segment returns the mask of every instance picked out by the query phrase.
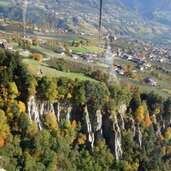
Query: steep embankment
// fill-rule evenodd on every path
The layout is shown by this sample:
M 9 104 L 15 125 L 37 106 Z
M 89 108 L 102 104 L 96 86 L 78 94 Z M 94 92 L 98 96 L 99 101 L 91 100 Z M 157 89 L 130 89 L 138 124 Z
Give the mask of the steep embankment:
M 102 82 L 81 81 L 77 79 L 73 80 L 63 77 L 57 79 L 48 77 L 36 78 L 30 75 L 21 61 L 20 56 L 17 54 L 1 51 L 0 52 L 0 156 L 0 167 L 9 170 L 82 170 L 87 171 L 92 170 L 96 171 L 109 170 L 139 170 L 170 170 L 171 142 L 171 99 L 165 99 L 153 93 L 147 94 L 141 93 L 140 89 L 127 85 L 122 86 L 118 84 L 108 85 Z

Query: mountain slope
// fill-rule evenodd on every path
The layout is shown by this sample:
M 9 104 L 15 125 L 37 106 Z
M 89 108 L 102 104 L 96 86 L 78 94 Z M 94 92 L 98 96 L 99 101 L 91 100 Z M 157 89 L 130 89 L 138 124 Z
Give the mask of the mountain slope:
M 97 0 L 59 0 L 29 0 L 28 3 L 27 17 L 27 22 L 29 22 L 41 24 L 45 24 L 49 23 L 49 25 L 61 28 L 70 30 L 76 32 L 84 32 L 94 34 L 96 34 L 98 30 L 99 8 L 99 1 Z M 127 36 L 152 39 L 157 37 L 159 39 L 166 37 L 169 37 L 170 28 L 166 24 L 162 24 L 153 20 L 152 21 L 150 17 L 146 18 L 146 13 L 140 14 L 145 9 L 150 12 L 151 16 L 153 16 L 153 8 L 161 3 L 161 1 L 153 1 L 132 0 L 134 1 L 126 0 L 104 0 L 103 5 L 103 17 L 102 15 L 103 32 L 113 32 L 118 35 L 122 35 Z M 22 21 L 22 5 L 23 1 L 19 0 L 13 0 L 8 8 L 4 6 L 5 10 L 1 9 L 1 13 L 5 16 L 13 19 Z M 162 18 L 159 16 L 158 20 Z
M 167 24 L 167 25 L 171 26 L 171 2 L 170 2 L 167 0 L 133 0 L 121 0 L 123 4 L 129 8 L 130 9 L 147 18 L 151 20 L 156 21 L 163 24 Z

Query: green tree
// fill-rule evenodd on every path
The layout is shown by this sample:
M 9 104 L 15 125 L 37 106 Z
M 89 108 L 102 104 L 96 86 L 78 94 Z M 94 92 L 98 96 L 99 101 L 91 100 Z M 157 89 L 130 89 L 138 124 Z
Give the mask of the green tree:
M 38 96 L 43 99 L 51 102 L 54 102 L 57 98 L 58 91 L 57 90 L 57 84 L 55 79 L 53 79 L 46 77 L 44 77 L 39 81 L 38 86 L 39 84 L 38 92 Z
M 166 120 L 166 122 L 170 120 L 171 116 L 171 100 L 169 97 L 164 103 L 164 111 L 163 115 L 165 120 Z
M 34 158 L 35 157 L 33 157 L 27 152 L 25 152 L 23 158 L 24 158 L 23 165 L 23 169 L 26 171 L 31 171 L 35 170 L 36 166 L 36 162 Z
M 135 111 L 141 103 L 141 92 L 139 88 L 135 88 L 133 91 L 133 96 L 130 103 L 130 106 L 133 112 L 135 112 Z
M 102 108 L 105 103 L 108 99 L 109 95 L 109 93 L 108 89 L 104 83 L 99 83 L 87 81 L 83 84 L 85 85 L 86 97 L 88 104 L 89 105 L 93 108 L 95 109 Z
M 50 130 L 56 130 L 58 128 L 57 119 L 56 121 L 56 116 L 54 115 L 50 112 L 49 111 L 46 115 L 45 113 L 44 119 L 45 117 L 44 121 L 45 119 L 44 123 L 46 127 Z
M 146 129 L 144 133 L 143 132 L 142 147 L 142 152 L 140 156 L 140 163 L 139 170 L 163 170 L 162 158 L 160 142 L 157 136 L 153 127 L 152 125 L 150 128 Z
M 102 69 L 95 71 L 92 73 L 92 77 L 97 80 L 103 82 L 107 84 L 109 80 L 109 74 L 106 70 Z
M 101 167 L 101 169 L 99 168 L 101 170 L 110 170 L 110 167 L 111 169 L 114 161 L 114 158 L 107 146 L 104 140 L 100 140 L 99 142 L 98 140 L 96 147 L 94 149 L 94 153 L 95 165 L 97 162 L 97 165 Z
M 33 76 L 29 76 L 31 77 L 28 77 L 28 79 L 26 83 L 27 87 L 28 96 L 33 95 L 35 95 L 37 93 L 36 88 L 38 84 L 37 85 L 37 81 Z
M 95 170 L 94 167 L 95 161 L 93 157 L 93 156 L 90 155 L 89 151 L 83 148 L 80 152 L 79 155 L 79 156 L 76 161 L 77 166 L 77 170 L 84 171 L 91 171 L 89 170 L 93 171 Z
M 75 99 L 76 103 L 84 105 L 82 104 L 85 104 L 87 100 L 86 99 L 86 93 L 85 89 L 83 85 L 79 85 L 81 86 L 79 88 L 78 86 L 75 92 Z
M 129 105 L 130 102 L 132 98 L 132 92 L 130 90 L 129 86 L 122 86 L 118 84 L 113 84 L 115 85 L 111 85 L 109 88 L 110 93 L 110 97 L 114 99 L 117 107 L 118 106 L 119 106 L 125 103 L 125 104 Z

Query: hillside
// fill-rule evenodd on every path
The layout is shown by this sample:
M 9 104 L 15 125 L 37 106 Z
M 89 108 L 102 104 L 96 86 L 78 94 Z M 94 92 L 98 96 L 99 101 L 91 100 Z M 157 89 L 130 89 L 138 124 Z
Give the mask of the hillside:
M 99 2 L 95 0 L 94 1 L 86 0 L 72 0 L 68 2 L 68 0 L 50 0 L 46 1 L 42 0 L 29 0 L 28 3 L 28 9 L 26 15 L 26 21 L 34 23 L 43 24 L 60 28 L 74 32 L 82 32 L 88 34 L 97 34 L 98 29 L 99 9 Z M 148 39 L 152 40 L 156 39 L 168 43 L 170 42 L 169 37 L 170 33 L 170 29 L 168 25 L 163 22 L 160 23 L 159 21 L 170 17 L 164 17 L 168 12 L 156 14 L 157 20 L 145 17 L 145 13 L 142 13 L 137 10 L 135 1 L 109 0 L 105 0 L 103 8 L 103 22 L 102 20 L 103 28 L 102 27 L 103 32 L 107 32 L 109 31 L 121 36 L 128 36 Z M 22 7 L 23 1 L 17 0 L 11 2 L 8 6 L 1 6 L 0 11 L 3 16 L 11 18 L 15 20 L 22 21 L 22 12 L 23 8 Z M 147 11 L 151 10 L 155 6 L 156 2 L 149 1 L 154 5 L 152 7 L 150 4 L 143 1 L 143 4 L 138 5 L 142 10 L 147 9 Z
M 122 171 L 150 171 L 159 170 L 170 171 L 171 151 L 171 100 L 163 98 L 153 92 L 149 93 L 144 93 L 138 88 L 125 84 L 123 86 L 117 83 L 111 85 L 103 82 L 95 82 L 90 80 L 70 79 L 66 77 L 52 78 L 46 76 L 38 78 L 30 74 L 27 69 L 23 64 L 19 55 L 0 49 L 0 152 L 0 170 L 12 171 L 17 170 L 21 171 L 25 170 L 30 171 L 55 171 L 59 170 L 64 171 L 111 171 L 115 170 Z
M 147 18 L 153 21 L 159 22 L 159 23 L 171 26 L 171 18 L 170 20 L 171 12 L 171 3 L 169 1 L 165 0 L 146 0 L 121 0 L 123 4 L 127 6 L 130 9 Z
M 99 8 L 99 0 L 0 0 L 0 132 L 0 171 L 170 171 L 171 165 L 171 49 L 169 44 L 171 35 L 169 25 L 156 20 L 156 10 L 162 1 L 146 0 L 104 0 L 102 23 L 102 36 L 99 42 L 98 28 Z M 167 16 L 169 21 L 169 10 Z M 149 40 L 154 40 L 157 44 Z

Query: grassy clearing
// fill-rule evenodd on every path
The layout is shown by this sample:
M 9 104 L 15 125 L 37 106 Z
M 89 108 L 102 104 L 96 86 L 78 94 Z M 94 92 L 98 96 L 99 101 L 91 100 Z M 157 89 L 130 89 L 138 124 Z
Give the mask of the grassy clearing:
M 40 76 L 43 77 L 41 76 L 57 77 L 67 77 L 72 79 L 76 79 L 77 78 L 81 80 L 85 80 L 96 81 L 92 79 L 83 74 L 79 73 L 75 73 L 65 72 L 59 71 L 55 69 L 50 67 L 50 66 L 43 62 L 39 62 L 32 59 L 23 59 L 23 61 L 28 67 L 30 73 L 36 76 Z
M 75 52 L 90 53 L 100 53 L 104 51 L 104 49 L 100 48 L 99 48 L 96 46 L 91 46 L 79 47 L 69 46 L 69 49 Z M 44 50 L 42 49 L 46 50 L 45 49 L 47 50 L 52 51 L 54 52 L 58 46 L 47 46 L 47 45 L 43 47 L 38 49 L 38 48 L 37 46 L 37 50 Z M 36 48 L 35 46 L 34 48 Z
M 97 53 L 105 51 L 104 50 L 104 49 L 96 47 L 98 46 L 94 46 L 80 47 L 75 47 L 71 46 L 68 48 L 75 52 L 91 53 Z
M 10 4 L 10 2 L 6 1 L 2 1 L 0 0 L 0 6 L 5 7 L 9 6 Z

